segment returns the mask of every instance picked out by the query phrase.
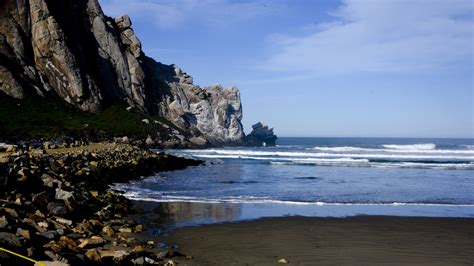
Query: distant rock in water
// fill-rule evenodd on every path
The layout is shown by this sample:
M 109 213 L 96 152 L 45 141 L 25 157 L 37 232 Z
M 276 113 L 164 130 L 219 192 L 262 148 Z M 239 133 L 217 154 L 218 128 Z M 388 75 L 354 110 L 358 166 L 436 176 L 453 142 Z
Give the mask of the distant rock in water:
M 187 133 L 187 139 L 198 138 L 200 143 L 215 145 L 224 144 L 241 144 L 244 136 L 242 124 L 242 112 L 239 89 L 233 87 L 225 89 L 218 85 L 203 89 L 193 83 L 193 78 L 175 65 L 164 65 L 146 56 L 142 50 L 141 43 L 131 27 L 133 22 L 126 15 L 115 18 L 105 16 L 97 0 L 63 0 L 59 1 L 41 0 L 2 0 L 0 4 L 0 97 L 7 95 L 16 99 L 37 96 L 46 98 L 57 97 L 83 111 L 97 112 L 115 103 L 125 103 L 150 115 L 158 115 L 167 119 Z
M 270 128 L 266 125 L 261 122 L 258 122 L 252 126 L 252 132 L 244 138 L 244 144 L 247 146 L 275 146 L 276 144 L 277 137 L 274 133 L 272 128 Z

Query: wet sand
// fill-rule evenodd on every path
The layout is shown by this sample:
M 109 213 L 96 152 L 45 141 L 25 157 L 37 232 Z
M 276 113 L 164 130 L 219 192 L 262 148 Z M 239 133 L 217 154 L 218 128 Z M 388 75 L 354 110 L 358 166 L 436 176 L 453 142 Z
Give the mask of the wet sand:
M 455 265 L 474 265 L 474 219 L 464 218 L 432 218 L 373 216 L 359 216 L 350 218 L 326 218 L 292 217 L 271 218 L 249 221 L 179 228 L 163 241 L 178 244 L 182 252 L 195 257 L 190 261 L 181 261 L 180 265 L 279 265 L 278 260 L 285 257 L 292 265 Z

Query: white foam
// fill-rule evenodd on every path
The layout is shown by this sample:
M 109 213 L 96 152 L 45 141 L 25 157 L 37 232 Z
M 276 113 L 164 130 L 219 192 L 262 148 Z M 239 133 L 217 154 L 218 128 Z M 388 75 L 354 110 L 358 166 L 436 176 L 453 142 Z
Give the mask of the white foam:
M 292 160 L 288 161 L 271 161 L 270 163 L 273 165 L 307 165 L 309 164 L 323 166 L 354 166 L 363 167 L 386 168 L 408 168 L 431 169 L 436 169 L 469 170 L 474 170 L 474 164 L 438 164 L 430 163 L 432 164 L 422 163 L 403 162 L 397 163 L 384 163 L 370 162 L 356 161 L 347 163 L 334 161 L 333 162 L 313 161 L 303 161 Z
M 436 147 L 436 145 L 432 143 L 428 143 L 426 144 L 420 144 L 402 145 L 391 144 L 387 145 L 382 145 L 383 147 L 387 149 L 404 150 L 434 150 Z
M 258 156 L 264 156 L 291 157 L 321 158 L 333 157 L 356 158 L 378 158 L 382 159 L 386 158 L 397 159 L 424 159 L 422 160 L 437 159 L 474 160 L 474 156 L 454 155 L 424 154 L 390 154 L 358 153 L 329 153 L 307 152 L 299 152 L 261 151 L 239 150 L 223 150 L 212 149 L 208 150 L 188 150 L 184 152 L 192 153 L 194 157 L 207 158 L 252 158 Z
M 242 196 L 235 197 L 213 198 L 190 197 L 186 196 L 178 196 L 174 197 L 170 196 L 166 196 L 158 198 L 153 198 L 135 193 L 128 193 L 128 192 L 123 195 L 132 200 L 136 200 L 158 202 L 180 202 L 203 203 L 217 204 L 218 203 L 247 204 L 275 204 L 298 205 L 309 205 L 324 206 L 328 205 L 339 206 L 343 205 L 344 206 L 449 206 L 470 207 L 474 207 L 474 204 L 456 204 L 434 203 L 407 203 L 401 202 L 363 203 L 327 202 L 318 201 L 312 202 L 296 201 L 292 201 L 272 199 L 268 197 Z
M 373 148 L 367 148 L 346 146 L 336 147 L 321 147 L 317 146 L 312 148 L 306 148 L 309 150 L 316 150 L 334 152 L 362 152 L 385 153 L 408 153 L 417 154 L 421 153 L 426 154 L 459 154 L 474 155 L 474 145 L 472 145 L 472 149 L 466 150 L 460 150 L 438 149 L 440 150 L 434 149 L 410 149 L 412 148 L 403 149 L 400 147 L 397 149 L 391 149 L 387 148 L 383 149 Z M 392 146 L 390 145 L 383 145 L 386 146 Z M 468 144 L 463 146 L 469 146 Z
M 367 148 L 358 147 L 346 146 L 335 147 L 331 147 L 315 146 L 317 147 L 309 148 L 307 149 L 326 151 L 344 152 L 347 151 L 377 151 L 377 149 Z

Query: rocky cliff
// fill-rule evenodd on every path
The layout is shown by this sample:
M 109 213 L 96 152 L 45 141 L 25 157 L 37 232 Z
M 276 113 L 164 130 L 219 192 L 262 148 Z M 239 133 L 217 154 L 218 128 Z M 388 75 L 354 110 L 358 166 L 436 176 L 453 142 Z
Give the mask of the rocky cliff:
M 131 27 L 132 23 L 129 17 L 125 15 L 114 19 L 104 15 L 97 0 L 0 0 L 0 91 L 9 96 L 18 99 L 35 96 L 48 97 L 58 96 L 65 101 L 83 111 L 90 112 L 97 112 L 116 102 L 123 102 L 151 115 L 159 115 L 167 119 L 186 132 L 188 138 L 199 144 L 239 144 L 243 142 L 242 111 L 239 91 L 234 87 L 224 90 L 219 84 L 203 89 L 193 83 L 193 78 L 175 65 L 164 65 L 146 56 L 141 49 L 141 44 Z

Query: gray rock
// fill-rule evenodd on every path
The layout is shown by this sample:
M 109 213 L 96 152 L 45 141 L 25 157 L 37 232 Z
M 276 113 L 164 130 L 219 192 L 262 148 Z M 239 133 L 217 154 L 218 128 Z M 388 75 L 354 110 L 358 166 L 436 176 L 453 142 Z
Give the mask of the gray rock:
M 56 188 L 55 198 L 59 200 L 69 200 L 72 196 L 73 198 L 73 193 L 68 191 L 63 190 L 59 188 Z
M 244 141 L 245 145 L 250 146 L 275 146 L 277 138 L 273 131 L 273 128 L 270 128 L 266 125 L 261 122 L 255 123 L 257 124 L 252 125 L 252 131 L 249 135 L 245 136 L 245 140 Z
M 148 136 L 146 140 L 145 139 L 145 144 L 148 145 L 153 145 L 154 144 L 154 140 L 150 137 L 152 136 Z
M 144 265 L 145 261 L 145 259 L 142 255 L 141 257 L 139 257 L 135 259 L 134 258 L 131 262 L 134 264 L 132 265 Z
M 21 242 L 19 237 L 14 234 L 6 232 L 0 232 L 0 246 L 3 247 L 12 247 L 17 248 L 21 247 Z
M 188 140 L 194 145 L 199 146 L 203 146 L 207 144 L 207 141 L 202 137 L 192 137 Z
M 72 221 L 70 220 L 59 217 L 56 217 L 56 221 L 61 224 L 70 226 L 71 224 L 72 226 Z
M 48 231 L 44 232 L 37 232 L 37 234 L 47 239 L 52 240 L 56 238 L 54 237 L 56 237 L 58 233 L 55 231 Z
M 117 26 L 121 29 L 123 29 L 130 28 L 132 24 L 131 21 L 130 17 L 127 15 L 122 15 L 122 16 L 115 18 L 115 22 Z
M 20 238 L 14 234 L 6 232 L 0 232 L 0 247 L 8 249 L 17 252 L 21 250 L 22 246 Z M 10 258 L 10 255 L 4 252 L 0 252 L 0 261 L 6 260 L 6 259 Z
M 8 226 L 8 222 L 5 216 L 1 216 L 3 217 L 0 217 L 0 229 L 4 229 Z
M 67 209 L 64 204 L 56 202 L 49 202 L 47 206 L 48 212 L 52 215 L 63 215 L 68 213 Z

